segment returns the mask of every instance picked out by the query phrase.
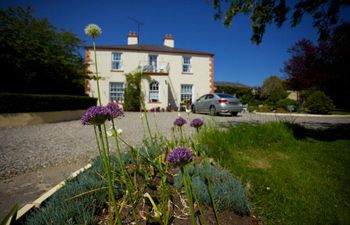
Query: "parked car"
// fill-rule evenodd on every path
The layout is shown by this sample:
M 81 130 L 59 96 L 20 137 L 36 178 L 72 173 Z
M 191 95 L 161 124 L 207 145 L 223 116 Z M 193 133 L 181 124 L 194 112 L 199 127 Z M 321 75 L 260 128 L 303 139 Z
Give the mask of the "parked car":
M 229 94 L 219 93 L 216 93 L 212 94 L 207 94 L 202 96 L 193 103 L 191 107 L 193 113 L 208 113 L 211 115 L 215 115 L 219 113 L 228 113 L 232 115 L 232 116 L 236 116 L 238 113 L 242 111 L 242 105 L 239 99 L 238 99 L 234 96 Z

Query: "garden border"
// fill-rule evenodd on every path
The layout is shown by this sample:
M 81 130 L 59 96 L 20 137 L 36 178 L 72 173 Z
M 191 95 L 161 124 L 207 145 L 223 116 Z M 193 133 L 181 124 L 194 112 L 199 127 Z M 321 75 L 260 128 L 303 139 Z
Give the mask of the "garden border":
M 20 209 L 19 209 L 17 213 L 16 220 L 18 220 L 31 210 L 33 208 L 39 208 L 43 202 L 47 200 L 50 197 L 56 192 L 65 186 L 67 180 L 77 177 L 79 174 L 88 169 L 93 165 L 90 163 L 85 166 L 79 169 L 72 173 L 65 179 L 43 194 L 38 198 L 31 203 L 25 205 Z

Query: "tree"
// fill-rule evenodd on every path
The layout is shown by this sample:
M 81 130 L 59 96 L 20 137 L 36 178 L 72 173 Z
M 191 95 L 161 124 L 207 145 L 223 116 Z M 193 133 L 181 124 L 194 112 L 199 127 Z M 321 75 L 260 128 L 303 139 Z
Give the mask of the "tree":
M 276 106 L 276 104 L 279 100 L 287 97 L 287 94 L 284 88 L 284 84 L 282 80 L 279 77 L 275 76 L 269 76 L 264 82 L 261 89 L 261 96 L 262 98 L 266 98 L 266 102 L 270 105 L 274 107 Z
M 85 63 L 78 50 L 84 42 L 74 34 L 70 32 L 62 30 L 58 30 L 45 19 L 37 19 L 32 16 L 33 10 L 29 7 L 25 8 L 17 7 L 16 8 L 0 9 L 0 66 L 3 71 L 7 71 L 0 85 L 1 92 L 10 92 L 49 94 L 65 94 L 84 95 L 84 82 L 87 77 L 87 72 Z
M 348 100 L 350 97 L 350 79 L 348 66 L 350 65 L 350 44 L 348 40 L 350 40 L 350 23 L 344 23 L 333 30 L 329 39 L 318 43 L 318 45 L 314 45 L 311 41 L 305 40 L 298 41 L 293 47 L 288 50 L 292 57 L 284 64 L 284 71 L 286 74 L 291 87 L 295 90 L 306 90 L 311 89 L 323 91 L 326 95 L 330 97 L 338 107 L 345 109 L 350 109 L 350 103 Z
M 222 19 L 225 26 L 229 27 L 236 16 L 240 14 L 249 15 L 251 20 L 253 33 L 251 37 L 252 42 L 256 44 L 260 44 L 264 34 L 266 25 L 274 24 L 281 27 L 287 19 L 287 15 L 291 7 L 294 9 L 291 18 L 291 24 L 293 27 L 298 25 L 305 14 L 311 15 L 313 19 L 313 26 L 318 29 L 319 36 L 320 40 L 328 39 L 330 28 L 338 23 L 338 16 L 340 8 L 346 6 L 350 5 L 350 0 L 300 0 L 296 2 L 294 6 L 287 6 L 285 0 L 212 0 L 214 8 L 216 12 L 214 16 L 215 19 Z

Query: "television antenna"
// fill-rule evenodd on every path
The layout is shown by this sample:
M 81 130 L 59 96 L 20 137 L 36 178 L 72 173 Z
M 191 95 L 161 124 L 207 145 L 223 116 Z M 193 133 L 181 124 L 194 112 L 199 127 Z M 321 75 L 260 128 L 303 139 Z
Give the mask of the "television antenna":
M 128 19 L 136 23 L 137 27 L 137 32 L 139 41 L 140 43 L 140 30 L 141 26 L 145 25 L 144 24 L 144 23 L 134 18 L 130 17 L 128 17 Z

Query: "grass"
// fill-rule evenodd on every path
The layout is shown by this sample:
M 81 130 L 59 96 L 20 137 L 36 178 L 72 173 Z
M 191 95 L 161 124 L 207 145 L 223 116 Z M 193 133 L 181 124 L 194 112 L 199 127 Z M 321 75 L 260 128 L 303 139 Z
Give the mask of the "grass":
M 207 146 L 209 150 L 208 154 L 242 180 L 246 187 L 253 211 L 266 224 L 349 224 L 350 218 L 350 175 L 350 139 L 342 140 L 336 129 L 324 136 L 324 131 L 307 130 L 295 125 L 280 123 L 268 123 L 260 125 L 244 125 L 233 127 L 223 131 L 219 131 L 212 128 L 203 131 L 199 137 L 199 141 Z

